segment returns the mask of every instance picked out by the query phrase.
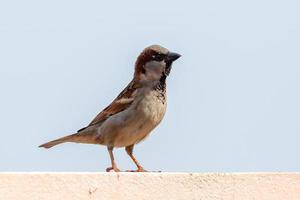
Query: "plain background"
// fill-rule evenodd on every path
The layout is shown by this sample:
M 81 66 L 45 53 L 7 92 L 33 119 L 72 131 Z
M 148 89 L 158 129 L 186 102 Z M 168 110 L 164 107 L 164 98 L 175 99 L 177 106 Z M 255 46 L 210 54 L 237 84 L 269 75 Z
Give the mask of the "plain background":
M 163 1 L 159 0 L 145 1 L 70 1 L 63 0 L 43 1 L 15 1 L 0 1 L 0 116 L 1 132 L 0 147 L 0 171 L 102 171 L 111 164 L 105 147 L 94 145 L 67 144 L 48 150 L 37 148 L 40 144 L 76 131 L 90 122 L 93 117 L 113 100 L 132 78 L 135 59 L 142 49 L 152 44 L 160 44 L 183 55 L 174 65 L 168 81 L 168 110 L 164 120 L 149 138 L 135 147 L 135 154 L 145 168 L 151 170 L 204 172 L 218 171 L 222 172 L 235 171 L 300 171 L 300 89 L 300 5 L 299 1 L 256 0 L 242 1 L 235 0 L 189 1 Z M 122 148 L 115 151 L 117 162 L 121 169 L 134 169 L 134 166 Z

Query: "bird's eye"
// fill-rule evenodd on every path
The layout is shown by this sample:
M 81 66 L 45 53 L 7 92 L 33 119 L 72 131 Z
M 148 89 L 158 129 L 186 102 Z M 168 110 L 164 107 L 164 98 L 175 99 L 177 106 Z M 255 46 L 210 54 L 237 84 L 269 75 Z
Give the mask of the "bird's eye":
M 153 60 L 158 61 L 162 61 L 164 58 L 165 57 L 161 54 L 154 54 L 156 55 L 152 55 Z

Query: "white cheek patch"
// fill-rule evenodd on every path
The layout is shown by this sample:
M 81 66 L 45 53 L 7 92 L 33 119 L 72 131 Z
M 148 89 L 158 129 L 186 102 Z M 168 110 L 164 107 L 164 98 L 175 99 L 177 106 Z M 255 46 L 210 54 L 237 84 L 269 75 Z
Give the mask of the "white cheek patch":
M 144 67 L 144 68 L 146 71 L 150 71 L 158 73 L 163 72 L 165 68 L 166 64 L 164 60 L 159 62 L 157 61 L 151 61 L 147 63 L 146 64 Z
M 155 61 L 151 61 L 147 63 L 146 63 L 145 67 L 144 65 L 145 72 L 141 77 L 141 79 L 151 81 L 155 81 L 160 79 L 163 74 L 166 65 L 165 61 L 159 61 L 161 62 Z

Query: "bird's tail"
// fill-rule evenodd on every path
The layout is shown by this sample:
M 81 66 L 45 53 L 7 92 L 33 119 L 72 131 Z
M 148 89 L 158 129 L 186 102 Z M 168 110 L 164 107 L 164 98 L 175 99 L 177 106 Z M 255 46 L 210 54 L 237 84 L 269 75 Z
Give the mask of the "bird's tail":
M 102 140 L 98 138 L 97 134 L 95 134 L 95 130 L 92 126 L 89 128 L 85 128 L 78 131 L 77 133 L 65 136 L 60 138 L 46 143 L 39 146 L 39 147 L 50 148 L 59 144 L 67 142 L 83 143 L 92 144 L 102 144 L 103 142 Z
M 47 148 L 47 149 L 62 143 L 69 142 L 75 142 L 75 138 L 76 139 L 78 134 L 77 133 L 75 134 L 69 135 L 55 140 L 48 142 L 39 146 L 40 147 L 42 147 Z

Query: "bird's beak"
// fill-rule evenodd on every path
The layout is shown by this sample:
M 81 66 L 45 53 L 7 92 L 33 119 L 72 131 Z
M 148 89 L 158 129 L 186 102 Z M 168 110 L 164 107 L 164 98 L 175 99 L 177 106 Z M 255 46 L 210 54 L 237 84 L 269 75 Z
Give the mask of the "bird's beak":
M 172 62 L 176 60 L 181 57 L 181 55 L 177 53 L 171 52 L 169 52 L 166 59 L 167 62 Z
M 167 55 L 166 59 L 165 60 L 166 64 L 166 68 L 164 73 L 167 77 L 169 75 L 171 70 L 173 61 L 177 60 L 180 56 L 181 58 L 181 55 L 177 53 L 171 52 L 170 51 Z

